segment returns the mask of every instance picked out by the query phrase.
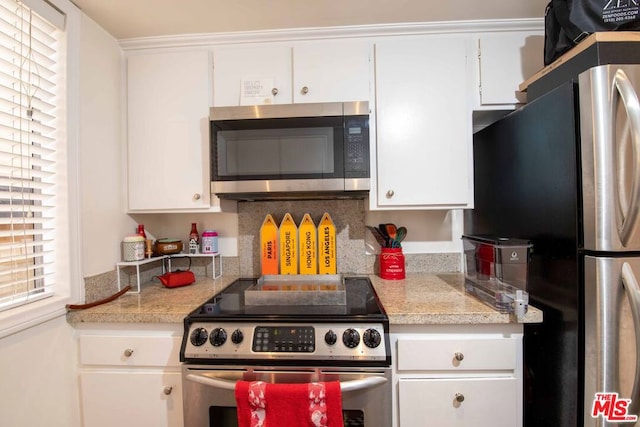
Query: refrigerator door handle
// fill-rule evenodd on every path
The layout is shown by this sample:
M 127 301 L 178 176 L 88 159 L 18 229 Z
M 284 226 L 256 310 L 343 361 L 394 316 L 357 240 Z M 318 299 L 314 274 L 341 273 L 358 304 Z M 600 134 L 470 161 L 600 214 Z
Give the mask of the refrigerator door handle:
M 618 201 L 619 205 L 618 230 L 622 245 L 627 246 L 640 216 L 640 102 L 631 82 L 623 70 L 618 69 L 613 77 L 611 92 L 612 96 L 611 105 L 612 132 L 615 132 L 615 127 L 618 103 L 617 97 L 620 96 L 628 117 L 632 144 L 632 168 L 631 200 L 627 200 L 626 196 L 624 176 L 625 176 L 622 158 L 626 156 L 626 151 L 618 149 Z
M 622 282 L 629 301 L 633 320 L 635 336 L 636 352 L 636 372 L 634 376 L 634 381 L 631 396 L 630 395 L 631 402 L 628 409 L 631 414 L 638 415 L 640 411 L 640 376 L 637 372 L 640 366 L 640 341 L 639 337 L 640 331 L 640 288 L 630 265 L 625 262 L 622 267 Z

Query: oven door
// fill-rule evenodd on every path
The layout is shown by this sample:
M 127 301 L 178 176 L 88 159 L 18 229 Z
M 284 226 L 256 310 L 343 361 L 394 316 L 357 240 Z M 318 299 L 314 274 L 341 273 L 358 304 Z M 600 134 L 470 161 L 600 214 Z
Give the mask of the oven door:
M 303 368 L 287 367 L 280 368 L 264 367 L 224 367 L 200 365 L 196 366 L 183 365 L 183 395 L 185 427 L 237 427 L 237 416 L 234 390 L 236 381 L 263 381 L 271 383 L 299 383 L 337 381 L 341 381 L 343 417 L 345 426 L 386 427 L 392 425 L 391 402 L 391 370 L 387 368 Z

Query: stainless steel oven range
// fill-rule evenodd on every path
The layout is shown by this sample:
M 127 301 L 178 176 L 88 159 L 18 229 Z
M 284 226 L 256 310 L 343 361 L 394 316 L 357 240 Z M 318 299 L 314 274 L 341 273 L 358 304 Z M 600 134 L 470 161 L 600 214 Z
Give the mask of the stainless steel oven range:
M 388 318 L 368 278 L 364 277 L 345 277 L 346 303 L 337 305 L 247 305 L 244 301 L 244 291 L 257 283 L 255 279 L 239 279 L 188 315 L 184 321 L 185 331 L 181 348 L 184 414 L 185 427 L 220 427 L 237 426 L 237 416 L 234 390 L 236 381 L 264 381 L 272 383 L 302 383 L 324 381 L 341 381 L 344 426 L 387 427 L 392 424 L 391 401 L 391 359 Z

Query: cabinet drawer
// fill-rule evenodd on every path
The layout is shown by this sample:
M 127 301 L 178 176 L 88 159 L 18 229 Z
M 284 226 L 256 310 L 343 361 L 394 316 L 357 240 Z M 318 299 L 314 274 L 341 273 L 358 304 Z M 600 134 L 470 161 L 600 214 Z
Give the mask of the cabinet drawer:
M 397 344 L 397 362 L 398 370 L 500 370 L 512 370 L 516 368 L 517 360 L 517 340 L 506 338 L 486 339 L 405 339 L 399 338 Z
M 168 336 L 159 337 L 139 336 L 116 336 L 84 335 L 79 338 L 80 363 L 87 365 L 143 366 L 156 366 L 160 367 L 171 366 L 179 366 L 179 351 L 181 343 L 181 338 Z
M 400 427 L 422 427 L 428 425 L 443 427 L 474 427 L 481 426 L 504 427 L 512 427 L 522 425 L 519 419 L 520 409 L 520 397 L 517 378 L 465 378 L 461 379 L 399 379 L 399 409 Z

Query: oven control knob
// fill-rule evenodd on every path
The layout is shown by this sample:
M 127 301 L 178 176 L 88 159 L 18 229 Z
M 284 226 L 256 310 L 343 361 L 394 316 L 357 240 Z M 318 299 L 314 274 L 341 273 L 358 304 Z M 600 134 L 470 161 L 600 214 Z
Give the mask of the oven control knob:
M 344 345 L 348 347 L 349 348 L 354 348 L 358 346 L 360 342 L 360 337 L 359 332 L 354 329 L 350 328 L 346 330 L 345 330 L 342 338 Z
M 366 346 L 370 348 L 375 348 L 379 346 L 381 342 L 381 336 L 379 332 L 375 329 L 368 329 L 364 332 L 363 337 L 363 341 Z
M 212 345 L 217 347 L 222 345 L 226 342 L 227 338 L 227 334 L 225 330 L 222 328 L 216 328 L 211 332 L 210 337 L 210 341 Z
M 325 341 L 327 344 L 332 346 L 333 345 L 337 342 L 337 337 L 336 333 L 332 330 L 329 330 L 325 335 Z
M 236 329 L 232 334 L 231 339 L 234 344 L 240 344 L 243 340 L 243 334 L 241 330 L 240 329 Z
M 200 327 L 193 330 L 190 336 L 190 340 L 193 345 L 196 346 L 200 346 L 204 344 L 207 340 L 208 336 L 207 330 L 204 328 Z

